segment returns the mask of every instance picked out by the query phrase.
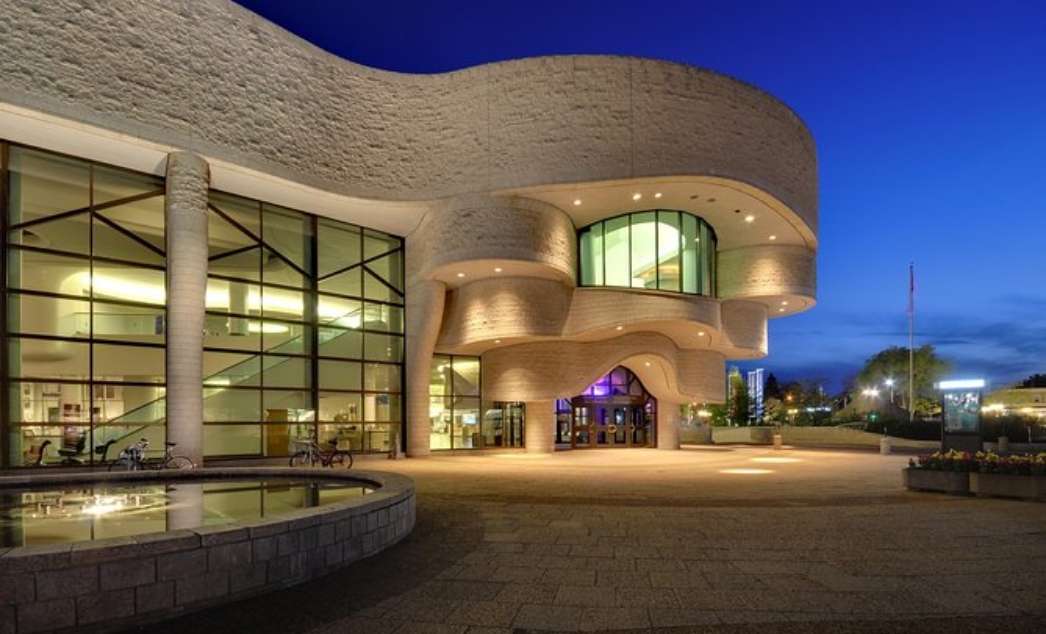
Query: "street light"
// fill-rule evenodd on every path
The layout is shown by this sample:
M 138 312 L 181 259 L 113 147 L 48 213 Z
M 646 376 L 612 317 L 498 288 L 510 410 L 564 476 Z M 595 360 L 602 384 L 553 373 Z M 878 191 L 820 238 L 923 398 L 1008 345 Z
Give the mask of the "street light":
M 892 405 L 894 402 L 894 380 L 891 378 L 887 378 L 885 381 L 885 385 L 889 388 L 890 396 L 890 401 Z

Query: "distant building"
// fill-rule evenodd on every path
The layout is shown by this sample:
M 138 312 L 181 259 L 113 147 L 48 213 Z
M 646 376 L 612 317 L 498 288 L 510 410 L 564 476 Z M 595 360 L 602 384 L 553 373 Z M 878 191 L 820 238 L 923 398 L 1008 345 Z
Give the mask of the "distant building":
M 1046 388 L 1007 388 L 993 391 L 985 397 L 983 411 L 988 415 L 1019 414 L 1034 417 L 1042 421 L 1046 421 Z

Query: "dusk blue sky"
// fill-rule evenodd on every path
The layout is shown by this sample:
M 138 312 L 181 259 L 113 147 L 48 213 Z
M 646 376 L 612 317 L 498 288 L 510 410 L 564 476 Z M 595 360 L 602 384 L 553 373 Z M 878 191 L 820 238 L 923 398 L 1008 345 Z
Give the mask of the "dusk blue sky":
M 909 264 L 915 269 L 915 344 L 935 346 L 939 355 L 953 362 L 956 377 L 984 377 L 996 388 L 1046 370 L 1046 2 L 1035 0 L 644 0 L 474 1 L 244 0 L 240 3 L 320 47 L 353 62 L 398 72 L 433 73 L 515 58 L 564 54 L 617 54 L 671 60 L 710 69 L 746 81 L 780 98 L 804 120 L 817 142 L 820 174 L 820 211 L 817 306 L 806 313 L 770 322 L 770 356 L 740 365 L 744 370 L 761 366 L 781 379 L 820 378 L 834 391 L 870 357 L 887 346 L 908 346 Z

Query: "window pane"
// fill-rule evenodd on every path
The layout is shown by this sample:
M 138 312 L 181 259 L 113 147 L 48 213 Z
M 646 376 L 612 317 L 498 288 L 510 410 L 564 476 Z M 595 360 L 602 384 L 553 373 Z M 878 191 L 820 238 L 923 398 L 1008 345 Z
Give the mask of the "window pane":
M 353 297 L 361 297 L 363 294 L 362 267 L 357 266 L 346 271 L 325 278 L 321 278 L 318 285 L 319 290 L 326 293 L 330 293 Z
M 90 168 L 86 162 L 18 147 L 11 145 L 9 167 L 10 201 L 8 218 L 12 224 L 26 222 L 70 210 L 87 208 L 90 203 Z
M 715 271 L 716 243 L 713 234 L 707 225 L 702 224 L 701 229 L 701 251 L 699 256 L 701 263 L 700 284 L 701 282 L 701 294 L 708 296 L 714 296 L 715 292 Z
M 586 286 L 603 286 L 603 278 L 604 255 L 603 248 L 603 224 L 599 223 L 590 227 L 581 234 L 580 254 L 581 285 Z
M 98 211 L 95 216 L 92 236 L 94 256 L 132 261 L 162 266 L 165 260 L 165 237 L 164 196 L 157 196 Z M 124 231 L 111 226 L 115 225 Z
M 10 287 L 54 293 L 60 293 L 83 297 L 85 289 L 90 290 L 89 277 L 90 261 L 86 258 L 68 257 L 25 251 L 12 246 L 8 253 L 8 283 Z
M 401 240 L 392 236 L 368 229 L 364 229 L 363 235 L 364 249 L 364 259 L 370 259 L 401 247 Z
M 360 328 L 363 322 L 362 309 L 362 302 L 357 300 L 345 299 L 329 296 L 321 296 L 317 310 L 319 323 L 346 328 Z
M 369 363 L 365 367 L 365 389 L 375 391 L 400 392 L 402 387 L 401 382 L 400 365 Z
M 657 238 L 658 261 L 657 268 L 657 289 L 678 292 L 680 288 L 680 243 L 681 239 L 679 223 L 680 214 L 676 212 L 658 211 Z
M 319 392 L 319 421 L 333 421 L 337 423 L 349 423 L 361 420 L 362 404 L 362 395 L 358 393 Z
M 312 234 L 311 219 L 307 216 L 298 212 L 268 204 L 264 204 L 262 209 L 263 233 L 264 242 L 286 260 L 290 262 L 306 273 L 310 272 Z M 281 268 L 274 265 L 274 273 Z
M 403 333 L 403 307 L 386 304 L 366 303 L 364 314 L 365 316 L 364 327 L 369 330 L 373 330 L 384 331 L 394 333 Z
M 480 387 L 480 371 L 481 367 L 479 359 L 474 357 L 454 357 L 452 361 L 453 373 L 453 394 L 460 395 L 478 396 Z
M 261 436 L 262 426 L 256 425 L 205 425 L 203 429 L 203 440 L 206 457 L 215 456 L 243 455 L 248 456 L 261 454 Z
M 611 286 L 627 287 L 631 286 L 628 216 L 605 220 L 604 249 L 606 285 Z
M 361 364 L 354 362 L 345 362 L 326 360 L 319 360 L 319 389 L 359 390 L 362 386 L 362 379 Z
M 700 293 L 698 255 L 700 251 L 700 238 L 698 232 L 698 222 L 696 218 L 688 214 L 682 214 L 682 246 L 683 250 L 681 262 L 682 280 L 682 292 L 696 294 Z
M 203 417 L 205 422 L 232 422 L 236 421 L 255 422 L 262 420 L 260 391 L 251 389 L 219 388 L 209 388 L 204 390 L 204 408 Z
M 95 205 L 102 205 L 110 202 L 157 191 L 162 192 L 164 188 L 164 178 L 148 174 L 135 173 L 119 169 L 96 165 L 93 172 L 93 201 Z M 164 228 L 162 223 L 159 228 Z
M 402 359 L 403 353 L 403 338 L 396 335 L 386 335 L 371 333 L 365 334 L 365 358 L 370 360 L 391 361 L 398 361 Z
M 13 337 L 9 341 L 9 361 L 11 377 L 42 378 L 86 379 L 90 374 L 90 343 Z
M 311 364 L 306 359 L 298 357 L 285 357 L 266 355 L 264 361 L 264 371 L 263 384 L 267 387 L 306 388 L 311 387 Z
M 161 381 L 165 375 L 165 349 L 161 347 L 110 345 L 95 343 L 93 351 L 93 376 L 96 380 L 117 377 L 138 381 Z
M 631 275 L 630 286 L 637 288 L 657 289 L 657 250 L 656 215 L 652 212 L 632 214 L 632 221 L 630 241 L 631 265 Z
M 320 331 L 319 340 L 319 356 L 353 359 L 362 358 L 362 343 L 363 335 L 361 331 L 323 327 Z
M 403 251 L 400 250 L 383 257 L 370 261 L 365 265 L 368 270 L 377 277 L 383 280 L 402 293 L 403 287 Z
M 270 320 L 264 321 L 252 321 L 248 325 L 250 333 L 261 331 L 262 341 L 262 348 L 268 352 L 277 352 L 285 354 L 309 354 L 311 350 L 311 336 L 312 328 L 303 324 L 280 322 Z
M 319 219 L 318 254 L 319 269 L 316 274 L 322 280 L 335 273 L 357 264 L 361 261 L 362 257 L 361 233 L 359 228 L 324 219 Z
M 10 332 L 69 337 L 88 337 L 90 333 L 90 303 L 86 301 L 78 301 L 69 299 L 44 297 L 11 293 L 8 297 L 8 318 Z

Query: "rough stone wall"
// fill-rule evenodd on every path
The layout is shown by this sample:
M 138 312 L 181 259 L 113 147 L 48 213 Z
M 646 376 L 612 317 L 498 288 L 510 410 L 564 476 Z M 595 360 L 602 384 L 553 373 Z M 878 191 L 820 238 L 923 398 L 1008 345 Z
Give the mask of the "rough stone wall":
M 656 332 L 646 331 L 594 342 L 559 341 L 526 343 L 492 350 L 483 356 L 482 378 L 485 399 L 507 401 L 552 400 L 576 395 L 616 366 L 624 364 L 636 374 L 650 393 L 657 398 L 675 402 L 704 401 L 720 401 L 723 395 L 724 355 L 713 350 L 681 350 L 668 338 Z
M 542 275 L 573 285 L 577 264 L 576 234 L 570 218 L 556 207 L 534 200 L 516 197 L 501 198 L 476 195 L 452 199 L 429 211 L 409 238 L 408 274 L 412 276 L 433 277 L 442 268 L 466 262 L 485 260 L 523 263 L 543 268 Z
M 788 295 L 795 295 L 812 298 L 816 295 L 816 253 L 803 247 L 791 245 L 764 245 L 721 251 L 717 255 L 717 294 L 722 299 L 736 299 Z
M 777 99 L 746 84 L 699 68 L 648 59 L 588 56 L 531 59 L 499 63 L 438 75 L 404 75 L 370 69 L 333 57 L 227 0 L 173 0 L 164 3 L 129 0 L 7 0 L 0 8 L 0 100 L 265 171 L 334 192 L 375 199 L 433 199 L 468 193 L 547 184 L 664 175 L 714 175 L 750 183 L 778 197 L 814 229 L 817 224 L 817 168 L 813 141 L 800 119 Z

